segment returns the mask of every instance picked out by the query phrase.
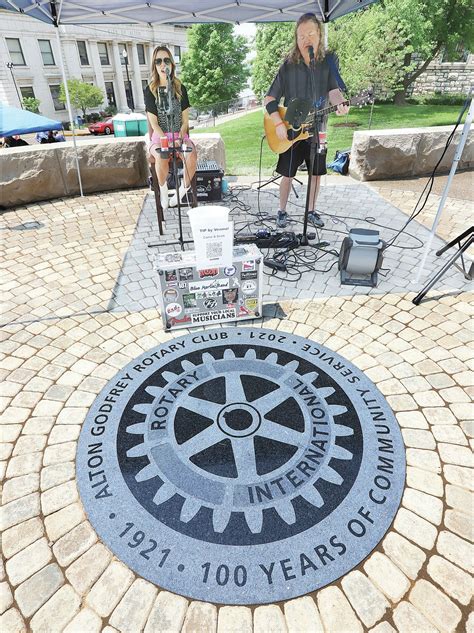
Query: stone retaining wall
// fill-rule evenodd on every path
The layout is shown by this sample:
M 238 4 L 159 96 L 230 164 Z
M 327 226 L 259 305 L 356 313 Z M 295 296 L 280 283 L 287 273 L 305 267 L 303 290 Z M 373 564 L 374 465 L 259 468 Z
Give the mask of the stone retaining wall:
M 446 94 L 455 93 L 468 95 L 473 84 L 474 80 L 474 55 L 470 54 L 466 61 L 458 62 L 443 62 L 438 58 L 429 64 L 427 68 L 418 78 L 412 86 L 412 94 L 439 93 Z
M 359 180 L 381 180 L 408 177 L 412 177 L 431 174 L 442 153 L 449 134 L 453 131 L 453 126 L 441 126 L 422 128 L 360 131 L 354 132 L 351 154 L 349 174 Z M 471 131 L 465 146 L 463 154 L 458 165 L 458 169 L 466 169 L 474 167 L 474 136 Z M 462 131 L 461 125 L 436 173 L 445 173 L 449 172 Z
M 0 206 L 11 207 L 38 201 L 70 196 L 79 194 L 79 190 L 73 142 L 68 141 L 63 143 L 54 144 L 35 145 L 24 147 L 0 149 Z M 96 138 L 77 142 L 83 189 L 84 193 L 88 193 L 127 188 L 140 187 L 147 185 L 149 171 L 147 153 L 143 137 L 128 137 L 123 138 Z M 197 147 L 199 160 L 215 160 L 221 168 L 225 170 L 225 151 L 224 144 L 219 134 L 199 134 L 192 137 Z

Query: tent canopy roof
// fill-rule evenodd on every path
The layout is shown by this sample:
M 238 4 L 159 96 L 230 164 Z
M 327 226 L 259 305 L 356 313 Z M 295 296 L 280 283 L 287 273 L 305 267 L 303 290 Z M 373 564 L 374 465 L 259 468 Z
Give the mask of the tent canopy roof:
M 53 3 L 46 0 L 0 0 L 0 8 L 17 11 L 49 23 L 65 25 L 69 24 L 82 25 L 103 23 L 114 24 L 182 24 L 228 22 L 226 23 L 294 21 L 301 15 L 308 12 L 315 13 L 320 20 L 327 22 L 368 5 L 377 0 L 179 0 L 150 0 L 146 2 L 138 0 L 68 0 L 57 0 Z
M 0 103 L 0 137 L 10 136 L 35 132 L 54 130 L 59 130 L 63 128 L 62 123 L 28 111 L 4 105 Z

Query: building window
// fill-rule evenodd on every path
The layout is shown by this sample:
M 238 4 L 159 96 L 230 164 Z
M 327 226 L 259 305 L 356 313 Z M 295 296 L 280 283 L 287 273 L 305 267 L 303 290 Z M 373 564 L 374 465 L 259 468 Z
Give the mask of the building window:
M 6 38 L 7 45 L 12 63 L 16 66 L 24 66 L 26 65 L 20 42 L 20 40 L 16 38 Z
M 146 63 L 145 48 L 143 44 L 137 44 L 137 49 L 139 64 L 142 65 L 146 65 Z
M 106 95 L 108 103 L 109 106 L 113 106 L 116 107 L 116 101 L 114 89 L 113 82 L 105 82 Z
M 104 42 L 98 42 L 98 49 L 100 60 L 100 62 L 102 66 L 106 66 L 110 65 L 110 62 L 108 52 L 107 44 Z
M 51 43 L 49 40 L 38 40 L 39 45 L 44 65 L 46 66 L 51 65 L 55 65 L 55 62 L 52 50 Z
M 123 65 L 125 65 L 125 59 L 123 55 L 123 52 L 126 51 L 128 57 L 128 52 L 126 43 L 119 43 L 119 49 L 121 61 L 122 66 Z
M 178 63 L 180 62 L 181 54 L 181 47 L 177 45 L 174 45 L 174 54 L 175 62 Z
M 51 85 L 49 86 L 54 106 L 54 107 L 56 111 L 65 110 L 66 108 L 65 104 L 63 103 L 59 100 L 60 90 L 60 85 Z
M 34 91 L 32 86 L 22 86 L 21 88 L 20 86 L 20 91 L 23 98 L 35 98 L 35 96 Z
M 142 87 L 144 95 L 149 82 L 148 81 L 147 79 L 142 79 Z
M 77 41 L 78 53 L 79 51 L 80 64 L 83 66 L 88 66 L 89 62 L 87 50 L 86 43 L 85 41 Z

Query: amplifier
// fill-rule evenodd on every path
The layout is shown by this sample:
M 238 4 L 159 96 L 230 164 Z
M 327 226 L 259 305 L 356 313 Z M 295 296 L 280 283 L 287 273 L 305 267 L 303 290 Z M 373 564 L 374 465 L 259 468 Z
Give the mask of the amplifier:
M 222 180 L 224 173 L 215 161 L 198 161 L 196 174 L 197 192 L 198 201 L 203 202 L 220 201 L 222 198 Z

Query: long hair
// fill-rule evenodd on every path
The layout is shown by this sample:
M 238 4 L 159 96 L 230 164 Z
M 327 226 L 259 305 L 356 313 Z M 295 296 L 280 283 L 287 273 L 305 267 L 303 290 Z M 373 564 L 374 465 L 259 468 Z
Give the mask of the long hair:
M 152 55 L 151 72 L 151 78 L 149 84 L 150 89 L 154 96 L 157 97 L 158 88 L 160 85 L 160 76 L 154 60 L 157 58 L 160 51 L 164 52 L 171 59 L 171 78 L 174 94 L 177 99 L 181 99 L 182 94 L 181 81 L 176 76 L 176 65 L 170 50 L 165 45 L 160 45 L 155 48 Z
M 313 13 L 306 13 L 299 18 L 295 26 L 293 46 L 286 59 L 291 63 L 299 63 L 303 62 L 303 58 L 300 52 L 298 45 L 297 32 L 300 25 L 311 21 L 317 28 L 319 32 L 319 43 L 315 56 L 316 61 L 321 61 L 324 59 L 325 53 L 321 23 Z

